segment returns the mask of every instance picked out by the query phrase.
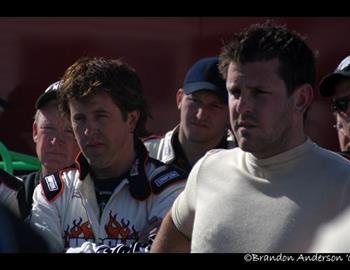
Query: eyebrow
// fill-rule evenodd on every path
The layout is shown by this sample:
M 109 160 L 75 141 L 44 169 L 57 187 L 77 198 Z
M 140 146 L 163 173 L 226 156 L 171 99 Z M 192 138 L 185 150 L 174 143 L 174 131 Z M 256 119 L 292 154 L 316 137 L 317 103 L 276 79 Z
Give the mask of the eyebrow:
M 94 113 L 109 113 L 107 114 L 111 113 L 107 110 L 102 108 L 103 109 L 97 109 L 92 112 Z

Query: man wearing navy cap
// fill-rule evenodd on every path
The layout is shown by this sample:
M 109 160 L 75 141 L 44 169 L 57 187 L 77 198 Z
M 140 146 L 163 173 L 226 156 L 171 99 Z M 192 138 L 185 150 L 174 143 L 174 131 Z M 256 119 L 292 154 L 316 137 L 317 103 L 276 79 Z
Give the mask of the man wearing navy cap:
M 344 58 L 335 70 L 335 71 L 325 76 L 321 81 L 319 89 L 322 96 L 328 97 L 332 97 L 332 111 L 334 114 L 336 119 L 336 123 L 335 127 L 337 128 L 339 144 L 340 148 L 342 154 L 348 158 L 349 158 L 350 148 L 350 107 L 348 106 L 350 99 L 350 56 L 346 56 L 348 57 Z
M 33 140 L 36 145 L 36 152 L 41 164 L 41 170 L 26 175 L 20 176 L 24 181 L 25 185 L 25 203 L 21 206 L 25 216 L 29 215 L 32 203 L 32 197 L 34 189 L 38 184 L 41 178 L 45 176 L 56 172 L 64 168 L 72 165 L 79 151 L 76 141 L 74 137 L 70 122 L 66 119 L 61 117 L 58 113 L 57 91 L 59 90 L 60 82 L 58 81 L 49 86 L 38 98 L 35 104 L 36 112 L 32 128 L 33 134 Z
M 153 139 L 149 139 L 144 142 L 152 157 L 156 158 L 168 164 L 171 163 L 189 172 L 195 163 L 209 150 L 216 148 L 231 148 L 235 146 L 232 134 L 228 132 L 229 123 L 227 102 L 228 96 L 225 83 L 218 71 L 218 57 L 207 57 L 199 60 L 190 68 L 185 78 L 183 87 L 178 90 L 176 96 L 177 107 L 180 111 L 180 123 L 172 130 L 166 133 L 164 137 Z

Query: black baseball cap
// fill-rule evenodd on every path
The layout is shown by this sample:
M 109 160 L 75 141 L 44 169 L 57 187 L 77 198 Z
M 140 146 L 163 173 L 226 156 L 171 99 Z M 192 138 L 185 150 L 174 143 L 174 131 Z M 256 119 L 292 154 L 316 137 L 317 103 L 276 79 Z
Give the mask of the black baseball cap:
M 203 90 L 211 91 L 212 92 L 223 99 L 227 103 L 228 98 L 228 94 L 226 88 L 226 81 L 222 78 L 220 73 L 218 69 L 218 57 L 206 57 L 208 58 L 203 58 L 196 62 L 189 70 L 185 78 L 183 87 L 185 94 L 189 95 L 195 92 Z
M 327 97 L 332 96 L 334 93 L 334 87 L 339 80 L 346 78 L 350 79 L 350 56 L 347 56 L 347 57 L 343 59 L 335 70 L 335 71 L 331 73 L 326 75 L 321 81 L 319 86 L 319 90 L 321 95 Z
M 38 98 L 35 104 L 36 109 L 39 109 L 52 100 L 57 99 L 57 92 L 62 82 L 61 81 L 57 81 L 49 86 Z

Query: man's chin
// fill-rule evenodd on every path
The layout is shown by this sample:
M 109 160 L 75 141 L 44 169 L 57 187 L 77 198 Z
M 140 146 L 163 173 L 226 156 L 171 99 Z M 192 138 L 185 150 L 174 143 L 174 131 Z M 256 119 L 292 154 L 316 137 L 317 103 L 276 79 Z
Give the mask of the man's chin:
M 87 160 L 89 164 L 92 168 L 99 168 L 97 169 L 105 168 L 106 166 L 106 162 L 103 160 L 98 158 L 98 156 L 93 156 L 90 158 L 91 157 L 86 157 Z
M 196 134 L 192 134 L 189 136 L 189 140 L 192 142 L 199 143 L 204 143 L 208 141 L 209 139 L 207 135 L 205 133 L 205 135 L 198 133 L 194 133 Z
M 244 151 L 248 151 L 251 150 L 252 146 L 251 141 L 252 140 L 244 137 L 240 137 L 238 140 L 238 144 L 240 148 Z

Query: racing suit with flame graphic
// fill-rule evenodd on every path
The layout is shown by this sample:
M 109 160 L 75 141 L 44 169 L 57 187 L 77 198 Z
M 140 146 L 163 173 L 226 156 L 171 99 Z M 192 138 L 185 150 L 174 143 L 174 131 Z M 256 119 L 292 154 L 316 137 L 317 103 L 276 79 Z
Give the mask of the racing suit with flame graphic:
M 118 247 L 119 252 L 134 252 L 150 249 L 145 247 L 151 243 L 153 236 L 149 236 L 150 242 L 140 244 L 138 242 L 143 231 L 155 217 L 162 219 L 170 208 L 175 199 L 184 188 L 187 174 L 181 170 L 148 157 L 148 153 L 143 144 L 139 141 L 135 148 L 137 156 L 131 168 L 113 192 L 102 211 L 100 209 L 97 202 L 94 183 L 89 171 L 89 166 L 84 156 L 80 154 L 77 159 L 77 168 L 63 170 L 56 174 L 46 176 L 34 191 L 33 200 L 33 205 L 30 222 L 49 242 L 53 252 L 63 252 L 69 248 L 80 247 L 86 240 L 98 246 L 113 248 Z

